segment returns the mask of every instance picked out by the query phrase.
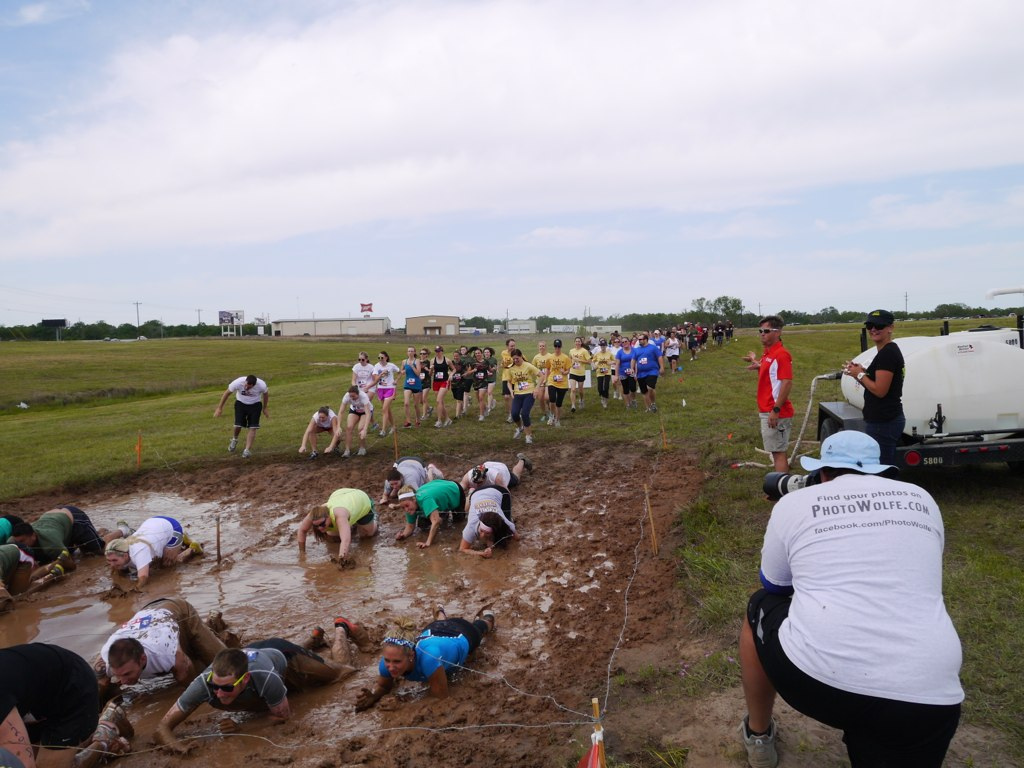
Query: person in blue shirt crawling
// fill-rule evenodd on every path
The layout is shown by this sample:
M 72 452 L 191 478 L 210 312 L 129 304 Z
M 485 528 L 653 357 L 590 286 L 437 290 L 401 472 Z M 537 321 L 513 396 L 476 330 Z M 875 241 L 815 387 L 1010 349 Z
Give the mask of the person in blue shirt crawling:
M 384 696 L 392 691 L 396 680 L 402 679 L 428 683 L 428 695 L 435 698 L 447 698 L 449 691 L 448 674 L 463 667 L 469 655 L 478 647 L 487 633 L 495 630 L 495 614 L 489 610 L 482 611 L 472 622 L 460 617 L 448 618 L 440 605 L 433 620 L 414 640 L 398 636 L 386 637 L 383 641 L 382 657 L 379 663 L 379 675 L 373 690 L 363 688 L 356 699 L 356 711 L 363 711 L 373 706 Z

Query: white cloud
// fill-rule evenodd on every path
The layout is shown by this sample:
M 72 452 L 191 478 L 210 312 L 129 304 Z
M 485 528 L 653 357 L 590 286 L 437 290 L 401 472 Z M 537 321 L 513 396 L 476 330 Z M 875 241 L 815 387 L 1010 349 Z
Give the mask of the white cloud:
M 88 0 L 50 0 L 52 1 L 23 4 L 4 13 L 0 18 L 0 26 L 18 27 L 50 24 L 87 12 L 90 6 Z

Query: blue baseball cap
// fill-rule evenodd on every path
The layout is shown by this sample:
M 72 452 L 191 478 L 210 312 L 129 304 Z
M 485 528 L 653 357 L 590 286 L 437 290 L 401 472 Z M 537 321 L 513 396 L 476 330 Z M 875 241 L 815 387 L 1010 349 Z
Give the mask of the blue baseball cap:
M 868 474 L 881 474 L 893 466 L 880 463 L 880 449 L 878 443 L 865 433 L 853 430 L 843 430 L 830 436 L 821 444 L 821 459 L 804 456 L 800 458 L 801 465 L 805 470 L 812 471 L 823 467 L 848 469 Z

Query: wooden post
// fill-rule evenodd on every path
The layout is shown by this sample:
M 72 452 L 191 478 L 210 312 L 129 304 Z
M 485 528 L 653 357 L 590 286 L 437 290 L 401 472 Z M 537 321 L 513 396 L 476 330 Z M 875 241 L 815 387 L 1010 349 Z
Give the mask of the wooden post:
M 138 434 L 136 448 L 135 450 L 137 455 L 137 469 L 141 468 L 142 446 L 142 435 L 141 430 Z
M 396 462 L 398 461 L 399 457 L 398 430 L 392 426 L 393 432 L 392 434 L 393 438 L 394 460 Z
M 595 720 L 594 729 L 594 733 L 601 733 L 603 729 L 600 720 L 600 709 L 597 697 L 592 697 L 592 709 Z M 605 768 L 606 763 L 604 742 L 602 738 L 598 743 L 598 749 L 600 765 Z
M 216 517 L 216 547 L 217 563 L 220 564 L 222 559 L 221 546 L 221 525 L 220 514 L 218 513 Z

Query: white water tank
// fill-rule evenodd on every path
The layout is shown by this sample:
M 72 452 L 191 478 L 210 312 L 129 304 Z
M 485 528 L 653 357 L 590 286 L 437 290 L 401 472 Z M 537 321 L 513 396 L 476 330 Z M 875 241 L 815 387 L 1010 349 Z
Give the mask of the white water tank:
M 1019 347 L 1019 336 L 1013 328 L 951 333 L 947 336 L 894 338 L 906 361 L 902 400 L 906 421 L 905 434 L 924 434 L 999 430 L 992 438 L 1004 437 L 1016 432 L 1024 432 L 1024 352 Z M 864 389 L 851 377 L 843 376 L 841 382 L 843 394 L 851 404 L 863 409 Z M 854 358 L 854 362 L 868 367 L 877 352 L 873 347 Z M 929 424 L 940 404 L 945 421 L 940 431 L 933 429 Z

